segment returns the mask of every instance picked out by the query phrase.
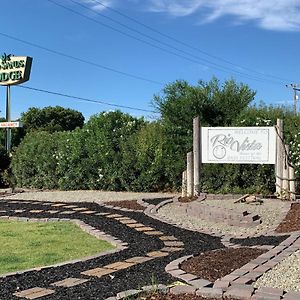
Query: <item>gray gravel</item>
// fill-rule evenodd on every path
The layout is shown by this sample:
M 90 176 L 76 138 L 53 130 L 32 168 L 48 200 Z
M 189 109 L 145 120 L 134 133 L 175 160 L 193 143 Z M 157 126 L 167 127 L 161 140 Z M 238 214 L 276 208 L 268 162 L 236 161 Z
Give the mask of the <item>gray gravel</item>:
M 267 286 L 265 287 L 279 288 L 283 289 L 287 291 L 300 291 L 300 249 L 285 259 L 277 265 L 271 270 L 267 272 L 261 277 L 257 280 L 254 286 L 257 287 L 262 287 Z
M 28 191 L 10 196 L 6 196 L 5 199 L 30 200 L 40 201 L 61 202 L 99 202 L 99 203 L 112 201 L 127 200 L 135 200 L 145 198 L 151 199 L 152 198 L 172 197 L 176 194 L 164 193 L 143 193 L 123 192 L 103 191 L 81 190 L 76 191 Z
M 199 230 L 207 230 L 224 234 L 228 234 L 234 236 L 251 236 L 269 233 L 284 217 L 289 209 L 290 203 L 272 199 L 264 200 L 263 205 L 253 205 L 241 203 L 234 203 L 235 199 L 231 200 L 209 200 L 203 201 L 198 205 L 203 205 L 216 206 L 220 208 L 226 208 L 241 212 L 246 210 L 251 213 L 258 214 L 262 220 L 262 224 L 254 227 L 246 228 L 235 226 L 231 226 L 227 224 L 208 221 L 203 219 L 190 216 L 186 213 L 185 205 L 180 205 L 176 203 L 169 204 L 163 207 L 159 210 L 159 214 L 169 218 L 176 222 L 181 223 L 184 227 Z

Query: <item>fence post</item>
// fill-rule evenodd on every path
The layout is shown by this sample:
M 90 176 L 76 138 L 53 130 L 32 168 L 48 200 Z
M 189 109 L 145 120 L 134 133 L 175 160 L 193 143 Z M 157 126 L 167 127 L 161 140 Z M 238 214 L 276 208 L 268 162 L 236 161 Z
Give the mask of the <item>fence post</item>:
M 283 157 L 283 170 L 282 172 L 283 176 L 282 185 L 282 189 L 284 193 L 286 199 L 289 199 L 289 171 L 288 160 L 289 146 L 287 145 L 285 145 L 285 151 Z
M 281 197 L 283 185 L 282 179 L 283 175 L 283 168 L 284 164 L 283 162 L 284 158 L 283 139 L 283 120 L 281 119 L 277 119 L 276 134 L 276 163 L 275 167 L 276 181 L 276 194 L 280 197 Z
M 193 152 L 188 152 L 187 155 L 187 195 L 188 197 L 192 197 L 194 194 L 194 186 L 193 161 Z
M 290 182 L 289 180 L 290 190 L 290 200 L 294 201 L 296 200 L 296 196 L 295 181 L 295 172 L 293 167 L 289 166 L 289 178 Z
M 182 197 L 186 197 L 187 195 L 187 171 L 185 170 L 186 171 L 182 172 Z
M 201 162 L 201 132 L 200 121 L 199 116 L 193 119 L 193 155 L 194 175 L 194 195 L 197 196 L 200 194 L 200 182 Z

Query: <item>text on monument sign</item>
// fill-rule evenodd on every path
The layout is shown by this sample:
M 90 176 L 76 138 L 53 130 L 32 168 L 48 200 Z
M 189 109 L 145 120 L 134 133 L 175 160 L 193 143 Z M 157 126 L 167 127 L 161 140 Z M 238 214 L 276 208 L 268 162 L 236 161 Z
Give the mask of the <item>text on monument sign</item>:
M 0 64 L 0 85 L 14 85 L 19 84 L 25 82 L 29 80 L 32 61 L 32 57 L 22 56 L 13 56 L 4 54 L 2 57 Z
M 216 128 L 208 127 L 202 127 L 201 137 L 202 137 L 201 145 L 202 149 L 202 163 L 222 163 L 245 164 L 275 164 L 276 150 L 276 133 L 274 127 L 214 127 Z

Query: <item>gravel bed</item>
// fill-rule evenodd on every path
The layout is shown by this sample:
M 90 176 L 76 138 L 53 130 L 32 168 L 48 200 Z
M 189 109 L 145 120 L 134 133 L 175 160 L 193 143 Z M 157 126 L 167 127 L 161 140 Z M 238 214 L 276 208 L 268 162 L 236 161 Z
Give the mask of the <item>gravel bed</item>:
M 165 198 L 169 197 L 172 198 L 176 194 L 166 193 L 145 193 L 123 192 L 104 191 L 84 190 L 79 190 L 77 191 L 28 191 L 5 197 L 5 199 L 31 200 L 39 201 L 60 202 L 106 202 L 111 201 L 132 200 L 136 200 L 144 198 Z
M 164 247 L 163 241 L 154 236 L 149 236 L 130 228 L 116 221 L 103 216 L 85 215 L 77 213 L 68 216 L 47 213 L 47 210 L 53 210 L 53 207 L 42 203 L 7 203 L 4 199 L 0 203 L 0 210 L 8 210 L 5 213 L 1 212 L 0 215 L 9 215 L 13 216 L 37 218 L 58 217 L 79 219 L 99 230 L 103 230 L 109 234 L 120 239 L 125 242 L 129 243 L 129 248 L 120 252 L 78 263 L 21 274 L 16 275 L 0 279 L 0 300 L 19 299 L 12 295 L 17 289 L 21 291 L 37 286 L 47 288 L 52 288 L 51 283 L 70 277 L 82 278 L 81 272 L 89 269 L 103 266 L 117 261 L 121 261 L 136 256 L 146 255 L 147 252 L 158 250 Z M 163 232 L 168 235 L 172 235 L 185 244 L 184 250 L 170 253 L 170 255 L 163 257 L 154 259 L 145 263 L 133 266 L 128 269 L 117 271 L 112 277 L 106 276 L 100 278 L 88 277 L 89 281 L 81 285 L 69 288 L 55 288 L 55 294 L 43 298 L 44 300 L 53 299 L 91 299 L 103 299 L 113 296 L 122 291 L 132 289 L 151 284 L 153 281 L 168 284 L 177 280 L 163 270 L 167 264 L 180 257 L 196 253 L 209 251 L 215 249 L 224 248 L 219 238 L 213 237 L 208 235 L 177 228 L 146 216 L 138 212 L 122 212 L 112 209 L 105 208 L 93 203 L 77 203 L 77 206 L 86 208 L 99 212 L 118 213 L 134 219 L 139 222 L 152 227 Z M 26 212 L 15 214 L 12 210 L 17 209 L 26 209 Z M 37 210 L 41 209 L 45 212 L 36 214 L 28 212 L 33 209 Z M 67 210 L 62 207 L 55 207 L 55 210 Z
M 224 249 L 218 249 L 220 250 L 206 252 L 185 261 L 180 265 L 180 269 L 184 270 L 187 273 L 193 274 L 202 279 L 205 279 L 213 282 L 229 274 L 234 270 L 240 268 L 263 253 L 267 252 L 266 250 L 250 248 L 228 248 Z
M 254 286 L 257 287 L 261 287 L 265 286 L 275 288 L 279 288 L 283 289 L 287 291 L 300 291 L 300 249 L 285 259 L 277 265 L 271 270 L 266 273 L 261 277 L 257 280 Z
M 246 210 L 250 213 L 261 215 L 262 223 L 256 226 L 247 228 L 243 227 L 233 226 L 223 223 L 218 223 L 209 221 L 191 216 L 186 213 L 185 206 L 174 203 L 169 204 L 161 208 L 158 212 L 161 215 L 169 218 L 176 222 L 181 223 L 185 228 L 189 228 L 197 230 L 209 230 L 217 232 L 221 234 L 229 234 L 235 236 L 239 236 L 243 235 L 248 236 L 268 233 L 274 222 L 284 218 L 285 212 L 289 207 L 290 203 L 272 199 L 266 199 L 262 205 L 254 205 L 242 203 L 234 203 L 234 199 L 230 200 L 206 200 L 199 203 L 199 205 L 203 205 L 216 206 L 220 208 L 232 209 L 236 212 L 242 212 Z

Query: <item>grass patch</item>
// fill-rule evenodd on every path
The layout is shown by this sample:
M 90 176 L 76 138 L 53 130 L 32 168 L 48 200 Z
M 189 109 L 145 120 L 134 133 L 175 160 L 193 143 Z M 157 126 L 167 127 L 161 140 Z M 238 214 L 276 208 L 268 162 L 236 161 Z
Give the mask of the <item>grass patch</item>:
M 105 241 L 99 240 L 92 236 L 84 232 L 77 226 L 70 222 L 58 222 L 44 223 L 13 221 L 0 221 L 0 274 L 17 271 L 62 262 L 87 256 L 102 252 L 108 250 L 114 249 L 114 246 Z

